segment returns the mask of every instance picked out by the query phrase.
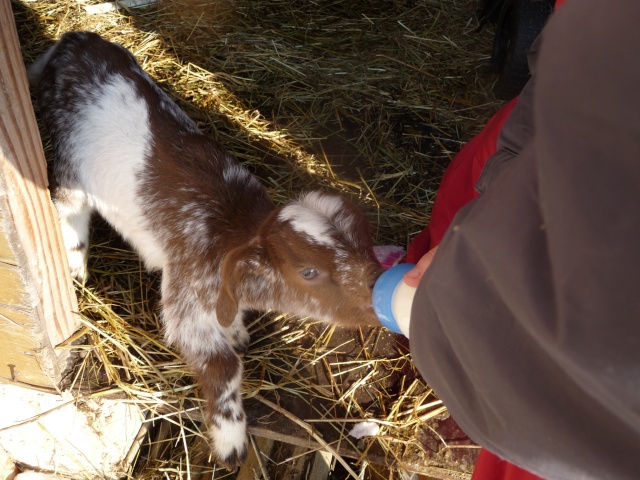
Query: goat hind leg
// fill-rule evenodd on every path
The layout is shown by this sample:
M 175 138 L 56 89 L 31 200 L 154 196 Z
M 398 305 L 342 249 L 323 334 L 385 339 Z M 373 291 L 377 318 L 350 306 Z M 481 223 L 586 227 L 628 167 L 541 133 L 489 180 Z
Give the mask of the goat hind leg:
M 64 244 L 72 277 L 80 281 L 84 281 L 87 275 L 86 268 L 89 239 L 89 226 L 92 210 L 88 203 L 87 196 L 83 191 L 60 187 L 57 187 L 54 192 L 53 199 L 59 217 Z

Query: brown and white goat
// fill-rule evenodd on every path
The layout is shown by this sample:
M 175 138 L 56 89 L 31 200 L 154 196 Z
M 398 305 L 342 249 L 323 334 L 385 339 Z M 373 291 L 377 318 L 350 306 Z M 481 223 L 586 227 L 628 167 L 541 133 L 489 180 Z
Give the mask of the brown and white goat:
M 93 211 L 99 212 L 138 252 L 149 269 L 162 269 L 162 310 L 166 339 L 177 347 L 198 376 L 202 394 L 208 405 L 208 421 L 215 456 L 230 469 L 242 463 L 246 455 L 245 418 L 240 392 L 243 368 L 238 353 L 246 349 L 249 341 L 242 314 L 249 310 L 272 310 L 350 326 L 378 323 L 371 308 L 371 288 L 381 269 L 373 254 L 368 224 L 363 214 L 351 203 L 336 194 L 314 191 L 276 209 L 263 185 L 217 143 L 200 132 L 195 124 L 144 72 L 129 51 L 90 32 L 68 32 L 28 70 L 31 83 L 38 86 L 38 103 L 55 149 L 54 173 L 57 183 L 53 195 L 73 276 L 85 278 L 89 220 Z

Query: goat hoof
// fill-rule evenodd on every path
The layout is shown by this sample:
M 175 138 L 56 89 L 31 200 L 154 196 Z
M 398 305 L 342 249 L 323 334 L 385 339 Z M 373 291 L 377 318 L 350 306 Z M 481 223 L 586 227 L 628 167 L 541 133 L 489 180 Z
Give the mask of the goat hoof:
M 245 444 L 240 450 L 235 450 L 224 458 L 218 458 L 217 463 L 221 465 L 229 471 L 232 472 L 236 470 L 243 465 L 246 459 L 247 455 L 247 449 Z

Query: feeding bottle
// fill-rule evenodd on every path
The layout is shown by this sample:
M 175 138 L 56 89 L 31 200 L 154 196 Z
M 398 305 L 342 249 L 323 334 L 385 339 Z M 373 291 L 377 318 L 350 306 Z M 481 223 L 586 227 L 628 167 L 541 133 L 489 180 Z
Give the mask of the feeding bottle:
M 402 280 L 404 275 L 416 265 L 407 263 L 394 266 L 385 271 L 378 279 L 375 284 L 373 290 L 373 308 L 375 313 L 383 326 L 396 333 L 400 333 L 409 338 L 409 330 L 411 310 L 412 304 L 416 289 L 415 287 L 411 287 Z

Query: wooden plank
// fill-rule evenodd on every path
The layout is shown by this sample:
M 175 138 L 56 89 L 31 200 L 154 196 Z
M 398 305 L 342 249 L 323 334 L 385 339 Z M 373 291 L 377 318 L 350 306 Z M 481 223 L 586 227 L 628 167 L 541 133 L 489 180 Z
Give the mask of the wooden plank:
M 11 342 L 3 345 L 3 349 L 0 355 L 0 380 L 6 383 L 14 383 L 18 382 L 30 385 L 48 385 L 48 377 L 44 376 L 40 367 L 37 356 L 31 349 L 31 344 L 28 338 L 22 340 L 13 338 Z
M 309 464 L 313 461 L 313 455 L 309 455 L 308 449 L 301 447 L 291 447 L 288 457 L 283 459 L 278 462 L 279 471 L 277 471 L 277 478 L 280 480 L 299 480 L 307 477 L 306 474 L 310 466 Z M 327 480 L 327 476 L 326 478 L 321 480 Z
M 40 357 L 34 347 L 34 335 L 31 329 L 32 319 L 28 312 L 23 311 L 19 308 L 2 305 L 0 309 L 0 328 L 3 338 L 0 350 L 0 381 L 7 383 L 18 383 L 52 388 L 51 379 L 48 372 L 42 368 Z
M 268 457 L 274 445 L 274 440 L 262 437 L 256 437 L 250 436 L 250 442 L 248 450 L 248 456 L 246 461 L 237 474 L 235 480 L 270 480 L 266 468 L 264 457 Z
M 306 480 L 328 480 L 331 469 L 331 465 L 333 457 L 329 452 L 319 451 L 315 454 L 312 467 Z
M 55 351 L 55 346 L 70 336 L 77 327 L 77 303 L 65 255 L 56 213 L 49 196 L 46 166 L 40 138 L 31 103 L 29 90 L 12 12 L 9 0 L 0 0 L 0 112 L 0 254 L 3 270 L 0 274 L 0 289 L 3 293 L 0 306 L 4 308 L 16 308 L 26 316 L 25 326 L 32 341 L 30 346 L 24 345 L 22 337 L 14 342 L 4 339 L 2 351 L 21 347 L 25 353 L 38 356 L 38 368 L 26 374 L 27 369 L 34 368 L 31 361 L 20 366 L 26 378 L 41 378 L 39 385 L 49 386 L 58 381 L 66 364 L 66 350 Z M 15 353 L 7 352 L 8 357 L 15 358 Z
M 9 265 L 5 263 L 0 263 L 0 305 L 21 305 L 26 295 L 21 277 L 20 270 L 17 266 Z
M 7 265 L 12 266 L 16 266 L 15 260 L 6 235 L 0 229 L 0 262 Z M 4 223 L 3 220 L 3 213 L 0 209 L 0 225 Z

